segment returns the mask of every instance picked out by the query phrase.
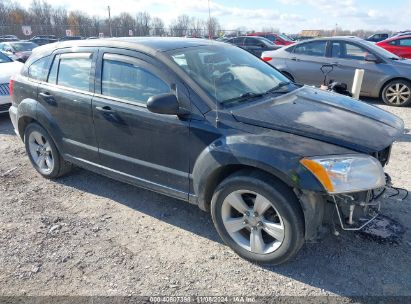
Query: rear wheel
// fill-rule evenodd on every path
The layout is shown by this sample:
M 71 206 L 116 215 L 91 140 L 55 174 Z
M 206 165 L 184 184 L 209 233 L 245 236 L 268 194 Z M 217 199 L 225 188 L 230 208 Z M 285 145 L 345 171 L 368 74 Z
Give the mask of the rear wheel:
M 284 185 L 277 181 L 268 179 L 258 174 L 237 174 L 228 178 L 221 183 L 214 194 L 211 207 L 212 215 L 215 226 L 221 237 L 234 251 L 242 257 L 253 262 L 273 265 L 282 263 L 294 257 L 304 243 L 304 220 L 302 211 L 296 196 Z
M 384 102 L 389 105 L 394 106 L 400 107 L 401 106 L 405 106 L 411 103 L 411 82 L 404 80 L 400 79 L 392 81 L 385 86 L 382 93 L 382 97 Z
M 31 123 L 25 128 L 24 139 L 26 151 L 33 166 L 41 175 L 47 178 L 52 178 L 59 177 L 69 172 L 71 168 L 71 164 L 64 160 L 61 156 L 51 137 L 50 137 L 45 129 L 36 123 Z

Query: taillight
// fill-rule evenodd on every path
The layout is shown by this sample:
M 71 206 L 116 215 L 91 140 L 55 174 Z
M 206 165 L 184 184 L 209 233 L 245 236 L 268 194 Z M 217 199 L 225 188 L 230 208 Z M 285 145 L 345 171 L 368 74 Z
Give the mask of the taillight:
M 14 80 L 12 79 L 10 79 L 9 86 L 9 92 L 10 96 L 12 96 L 14 87 Z
M 267 62 L 272 60 L 272 57 L 262 57 L 262 60 Z

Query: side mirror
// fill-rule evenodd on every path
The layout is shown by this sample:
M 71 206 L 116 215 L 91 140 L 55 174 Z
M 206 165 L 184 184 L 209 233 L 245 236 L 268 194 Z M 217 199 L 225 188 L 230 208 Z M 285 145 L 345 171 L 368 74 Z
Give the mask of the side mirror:
M 262 48 L 265 48 L 267 46 L 263 43 L 259 43 L 258 46 Z
M 373 54 L 367 54 L 365 57 L 365 61 L 370 62 L 378 63 L 379 61 L 377 57 Z
M 178 115 L 179 113 L 179 104 L 176 96 L 172 93 L 164 93 L 166 94 L 161 94 L 150 97 L 147 102 L 147 109 L 153 113 L 171 115 Z

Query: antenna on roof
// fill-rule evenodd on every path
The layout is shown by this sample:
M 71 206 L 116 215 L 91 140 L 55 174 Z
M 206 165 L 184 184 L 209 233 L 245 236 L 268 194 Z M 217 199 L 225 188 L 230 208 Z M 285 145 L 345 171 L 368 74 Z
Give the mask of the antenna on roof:
M 217 97 L 217 92 L 216 87 L 215 78 L 213 79 L 214 89 L 214 93 L 216 104 L 215 110 L 216 114 L 216 128 L 218 128 L 219 116 L 219 107 Z M 208 0 L 208 10 L 209 14 L 208 23 L 208 32 L 209 40 L 211 40 L 212 42 L 211 29 L 211 13 L 210 4 L 210 0 Z M 214 64 L 213 67 L 214 69 Z

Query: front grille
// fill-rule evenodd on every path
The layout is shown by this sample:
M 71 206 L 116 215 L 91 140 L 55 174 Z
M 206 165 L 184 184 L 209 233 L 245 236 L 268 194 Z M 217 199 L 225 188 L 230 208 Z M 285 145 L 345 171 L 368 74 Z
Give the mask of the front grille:
M 9 88 L 9 84 L 7 83 L 3 83 L 5 84 L 0 84 L 0 96 L 6 96 L 10 95 Z
M 8 111 L 11 105 L 11 103 L 6 103 L 8 104 L 1 104 L 0 107 L 0 112 L 3 112 Z
M 382 150 L 375 153 L 373 153 L 373 156 L 379 160 L 383 167 L 384 166 L 388 163 L 390 157 L 392 145 Z

